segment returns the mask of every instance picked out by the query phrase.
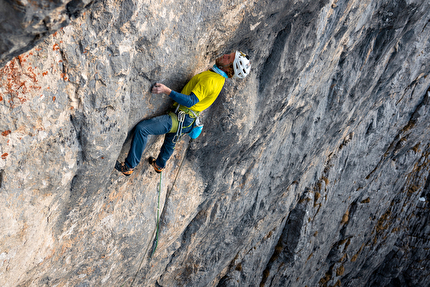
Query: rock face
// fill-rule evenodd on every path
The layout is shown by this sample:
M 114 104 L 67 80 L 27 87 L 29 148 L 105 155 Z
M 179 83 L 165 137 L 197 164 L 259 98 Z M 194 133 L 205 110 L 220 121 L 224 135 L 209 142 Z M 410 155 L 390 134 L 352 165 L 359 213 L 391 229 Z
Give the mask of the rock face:
M 429 100 L 430 5 L 428 1 L 357 1 L 264 1 L 134 1 L 39 1 L 3 1 L 0 13 L 0 133 L 0 284 L 6 286 L 427 286 L 430 279 L 429 175 L 430 145 Z M 125 177 L 113 169 L 116 160 L 125 158 L 134 126 L 141 120 L 166 112 L 172 102 L 168 97 L 149 93 L 151 85 L 159 81 L 178 91 L 195 74 L 208 68 L 216 56 L 237 48 L 248 52 L 252 59 L 252 74 L 244 80 L 230 80 L 216 103 L 204 113 L 205 128 L 201 136 L 193 142 L 186 136 L 178 146 L 163 175 L 160 200 L 161 220 L 157 247 L 153 255 L 158 200 L 157 187 L 160 178 L 143 160 L 158 152 L 163 137 L 152 137 L 141 162 L 131 177 Z
M 72 0 L 66 1 L 52 0 L 48 1 L 6 0 L 2 0 L 0 7 L 0 31 L 2 32 L 0 36 L 0 65 L 2 66 L 14 57 L 19 55 L 30 48 L 32 48 L 46 36 L 65 26 L 69 23 L 70 19 L 79 14 L 79 11 L 92 1 L 88 0 Z

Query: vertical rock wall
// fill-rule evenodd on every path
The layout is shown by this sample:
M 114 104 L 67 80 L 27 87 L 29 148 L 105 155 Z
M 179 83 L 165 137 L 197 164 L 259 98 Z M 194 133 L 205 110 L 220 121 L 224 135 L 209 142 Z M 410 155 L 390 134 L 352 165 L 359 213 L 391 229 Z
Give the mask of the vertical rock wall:
M 106 1 L 90 2 L 4 2 L 0 9 L 1 19 L 0 119 L 0 283 L 4 286 L 426 286 L 429 279 L 429 231 L 428 227 L 429 189 L 429 79 L 430 21 L 429 4 L 424 1 L 196 1 Z M 150 86 L 158 80 L 178 91 L 195 74 L 208 68 L 216 56 L 237 48 L 246 51 L 252 56 L 252 74 L 243 81 L 231 80 L 226 84 L 224 93 L 204 115 L 205 130 L 197 140 L 184 139 L 178 146 L 164 173 L 161 197 L 161 227 L 156 251 L 151 258 L 156 227 L 157 187 L 160 178 L 143 160 L 131 177 L 125 177 L 112 169 L 116 160 L 126 156 L 134 126 L 142 119 L 166 112 L 172 101 L 166 96 L 151 95 Z M 152 137 L 143 156 L 156 155 L 163 137 Z

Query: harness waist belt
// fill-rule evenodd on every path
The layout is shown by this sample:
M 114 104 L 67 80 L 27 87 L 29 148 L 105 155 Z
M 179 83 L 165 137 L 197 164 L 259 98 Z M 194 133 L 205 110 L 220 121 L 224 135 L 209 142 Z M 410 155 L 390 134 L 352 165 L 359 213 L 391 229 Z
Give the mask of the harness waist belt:
M 194 111 L 184 106 L 180 105 L 179 107 L 179 111 L 180 110 L 184 112 L 190 116 L 191 118 L 195 118 L 199 117 L 200 112 L 196 111 Z

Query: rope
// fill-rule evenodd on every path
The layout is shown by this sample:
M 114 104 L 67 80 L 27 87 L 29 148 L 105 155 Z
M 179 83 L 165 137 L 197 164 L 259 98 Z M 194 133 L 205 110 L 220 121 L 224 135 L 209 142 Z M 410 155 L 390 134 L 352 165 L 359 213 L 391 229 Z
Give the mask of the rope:
M 157 187 L 158 197 L 157 211 L 156 226 L 156 231 L 155 229 L 153 233 L 153 237 L 155 232 L 155 238 L 153 244 L 153 246 L 155 242 L 155 245 L 151 254 L 148 259 L 151 260 L 155 252 L 158 245 L 159 226 L 160 220 L 160 213 L 159 215 L 160 209 L 160 198 L 162 187 L 162 171 L 160 174 L 160 182 L 159 182 Z M 150 246 L 148 246 L 140 263 L 136 273 L 134 277 L 129 286 L 133 286 L 136 280 L 138 274 L 142 267 L 143 263 L 145 260 L 145 253 L 146 255 Z M 123 287 L 126 283 L 120 286 Z
M 149 258 L 149 260 L 151 260 L 153 255 L 154 254 L 158 244 L 159 226 L 160 218 L 159 220 L 160 202 L 160 197 L 162 186 L 162 171 L 160 174 L 160 181 L 158 185 L 158 194 L 157 215 L 157 221 L 156 230 L 154 230 L 153 235 L 153 237 L 155 232 L 155 240 L 154 238 L 155 246 Z M 175 185 L 183 166 L 185 155 L 187 149 L 185 149 L 182 158 L 179 168 L 172 185 L 171 189 L 166 192 L 166 199 L 169 197 Z M 140 264 L 134 277 L 129 286 L 133 286 L 136 280 L 138 274 L 142 267 L 143 263 L 145 260 L 145 256 L 144 256 Z M 148 246 L 144 254 L 147 254 L 148 250 L 150 247 Z M 126 283 L 120 286 L 123 287 Z M 149 269 L 152 267 L 148 267 Z
M 151 254 L 150 257 L 151 259 L 155 252 L 158 245 L 159 226 L 160 220 L 160 198 L 162 186 L 162 172 L 160 172 L 160 181 L 158 185 L 158 198 L 157 211 L 156 228 L 156 232 L 155 245 Z

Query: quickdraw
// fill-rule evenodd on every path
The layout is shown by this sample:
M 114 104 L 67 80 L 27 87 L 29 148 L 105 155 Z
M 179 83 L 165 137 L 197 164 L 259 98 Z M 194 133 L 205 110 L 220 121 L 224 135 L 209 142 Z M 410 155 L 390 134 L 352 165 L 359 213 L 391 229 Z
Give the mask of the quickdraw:
M 172 126 L 174 126 L 173 121 L 173 116 L 176 115 L 177 121 L 177 126 L 176 133 L 173 139 L 174 144 L 175 143 L 179 142 L 183 135 L 182 130 L 184 129 L 184 122 L 186 115 L 188 115 L 192 118 L 194 118 L 194 120 L 189 126 L 185 127 L 186 129 L 187 128 L 195 123 L 200 128 L 200 132 L 203 125 L 200 124 L 199 119 L 199 113 L 180 105 L 179 104 L 176 108 L 175 112 L 171 114 L 172 120 Z M 198 135 L 193 137 L 191 138 L 196 138 Z M 171 128 L 174 130 L 174 127 Z
M 186 113 L 180 110 L 179 111 L 177 114 L 178 123 L 178 127 L 175 135 L 173 139 L 174 144 L 175 143 L 179 142 L 181 138 L 183 135 L 182 131 L 184 122 L 186 115 Z

